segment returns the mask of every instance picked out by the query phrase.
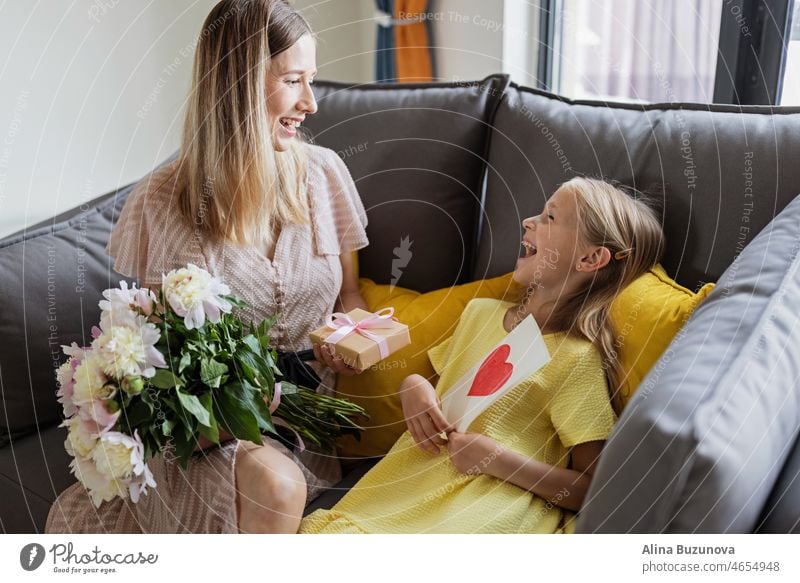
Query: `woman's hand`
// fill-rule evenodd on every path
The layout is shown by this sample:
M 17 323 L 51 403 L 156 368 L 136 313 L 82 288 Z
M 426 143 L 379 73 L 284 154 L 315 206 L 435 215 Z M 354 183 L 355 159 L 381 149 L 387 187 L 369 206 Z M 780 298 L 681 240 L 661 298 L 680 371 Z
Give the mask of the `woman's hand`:
M 488 474 L 494 475 L 492 471 L 492 467 L 504 449 L 502 445 L 485 435 L 472 433 L 461 433 L 454 431 L 448 433 L 447 449 L 453 463 L 460 473 L 469 475 Z
M 434 388 L 429 381 L 420 375 L 411 375 L 402 381 L 399 392 L 405 418 L 409 430 L 414 440 L 420 448 L 434 454 L 438 454 L 441 446 L 445 446 L 446 442 L 440 435 L 452 429 L 442 413 L 440 402 Z
M 324 345 L 314 344 L 313 349 L 316 360 L 324 364 L 339 374 L 347 376 L 353 376 L 361 373 L 364 371 L 352 367 L 345 363 L 341 356 L 332 354 L 328 346 Z

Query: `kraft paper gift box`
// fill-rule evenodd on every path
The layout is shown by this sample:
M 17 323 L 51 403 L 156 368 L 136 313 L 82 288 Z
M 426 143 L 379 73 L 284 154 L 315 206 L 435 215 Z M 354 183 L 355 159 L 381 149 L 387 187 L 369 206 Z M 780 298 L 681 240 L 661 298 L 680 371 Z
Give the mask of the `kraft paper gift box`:
M 393 308 L 386 308 L 375 313 L 357 308 L 346 314 L 336 313 L 329 317 L 326 325 L 316 330 L 309 335 L 311 342 L 315 344 L 327 344 L 335 355 L 340 356 L 347 365 L 360 370 L 366 369 L 411 343 L 408 326 L 392 319 Z

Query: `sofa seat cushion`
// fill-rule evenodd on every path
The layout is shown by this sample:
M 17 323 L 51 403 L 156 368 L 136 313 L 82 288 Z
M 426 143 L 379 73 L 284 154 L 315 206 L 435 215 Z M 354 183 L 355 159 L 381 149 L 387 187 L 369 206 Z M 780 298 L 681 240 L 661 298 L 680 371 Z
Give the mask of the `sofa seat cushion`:
M 646 388 L 636 391 L 606 445 L 578 524 L 579 532 L 708 533 L 753 531 L 800 428 L 800 318 L 796 299 L 800 294 L 800 200 L 799 196 L 750 243 L 723 275 L 713 292 L 696 310 L 685 327 L 644 381 Z

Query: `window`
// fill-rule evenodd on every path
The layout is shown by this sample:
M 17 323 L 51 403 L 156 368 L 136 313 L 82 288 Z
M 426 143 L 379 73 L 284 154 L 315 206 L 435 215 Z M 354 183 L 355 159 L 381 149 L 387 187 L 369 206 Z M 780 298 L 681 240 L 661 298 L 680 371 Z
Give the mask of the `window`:
M 789 105 L 800 106 L 800 2 L 795 2 L 791 22 L 791 32 L 786 54 L 786 62 L 784 71 L 782 91 L 780 102 L 781 105 Z
M 796 3 L 792 0 L 540 0 L 540 39 L 537 71 L 540 87 L 572 98 L 624 101 L 662 102 L 681 101 L 752 104 L 800 103 L 800 24 L 790 27 Z
M 561 23 L 561 50 L 557 81 L 558 93 L 577 98 L 646 101 L 691 101 L 710 102 L 713 96 L 721 13 L 723 0 L 679 0 L 667 2 L 616 0 L 562 0 Z

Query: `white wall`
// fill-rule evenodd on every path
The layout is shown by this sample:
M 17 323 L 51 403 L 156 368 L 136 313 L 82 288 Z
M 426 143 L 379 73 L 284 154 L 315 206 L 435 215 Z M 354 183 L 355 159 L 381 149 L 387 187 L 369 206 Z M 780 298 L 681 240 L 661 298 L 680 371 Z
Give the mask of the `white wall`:
M 310 23 L 317 37 L 317 62 L 320 79 L 362 83 L 374 80 L 375 60 L 376 30 L 374 0 L 294 0 L 293 5 Z
M 204 20 L 216 0 L 88 0 L 15 1 L 0 3 L 0 123 L 0 236 L 49 217 L 137 179 L 178 148 L 184 98 L 190 85 L 193 44 Z M 321 78 L 367 82 L 373 77 L 374 13 L 371 0 L 305 0 L 294 3 L 315 27 L 319 37 L 318 64 Z
M 7 233 L 70 208 L 111 189 L 137 179 L 177 148 L 180 123 L 180 108 L 189 85 L 191 62 L 191 46 L 214 0 L 195 0 L 134 2 L 114 0 L 79 0 L 69 3 L 58 0 L 42 0 L 38 2 L 6 2 L 0 5 L 0 54 L 5 55 L 0 76 L 0 232 Z
M 436 55 L 437 72 L 439 79 L 443 81 L 480 79 L 484 76 L 502 71 L 503 39 L 503 0 L 433 0 L 431 7 L 432 16 L 433 42 L 437 48 Z
M 509 73 L 515 81 L 524 84 L 534 84 L 536 64 L 538 0 L 431 0 L 431 17 L 433 25 L 433 41 L 436 47 L 437 73 L 441 81 L 478 79 L 488 75 L 501 72 Z
M 189 86 L 194 43 L 203 21 L 216 0 L 42 0 L 30 2 L 19 1 L 0 2 L 0 52 L 4 57 L 0 70 L 0 236 L 50 217 L 143 176 L 179 147 L 183 101 Z M 434 42 L 437 47 L 438 77 L 443 80 L 477 79 L 499 71 L 511 72 L 516 80 L 526 83 L 525 69 L 534 67 L 527 47 L 532 44 L 525 31 L 529 0 L 432 0 Z M 374 78 L 376 30 L 374 0 L 295 0 L 294 5 L 309 20 L 317 34 L 319 79 L 369 83 Z M 504 22 L 506 12 L 515 22 Z

